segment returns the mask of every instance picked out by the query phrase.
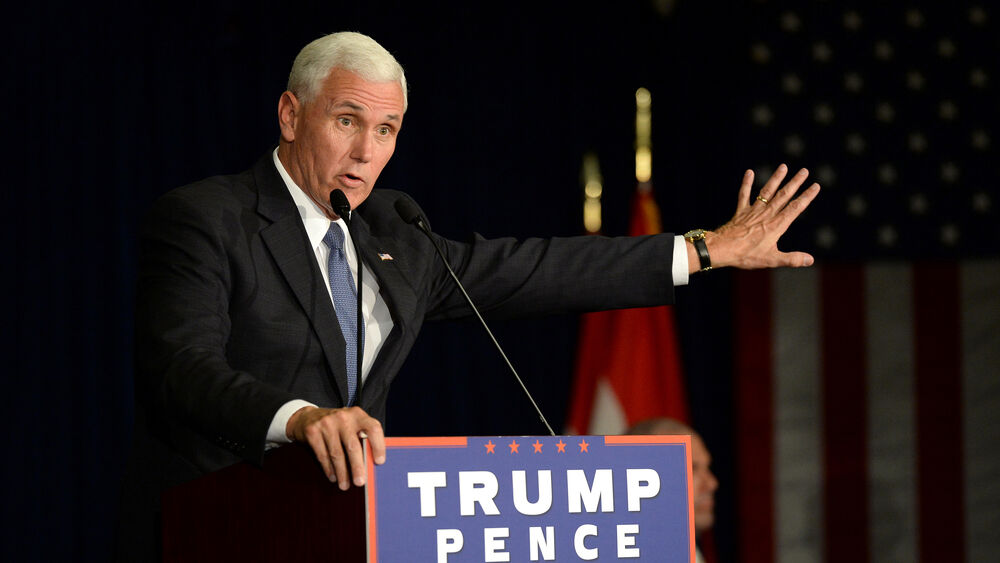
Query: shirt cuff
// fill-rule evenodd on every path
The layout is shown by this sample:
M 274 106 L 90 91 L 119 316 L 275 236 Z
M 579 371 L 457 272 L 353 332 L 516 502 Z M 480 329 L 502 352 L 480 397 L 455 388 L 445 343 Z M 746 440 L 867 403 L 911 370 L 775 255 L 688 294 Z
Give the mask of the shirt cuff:
M 277 410 L 268 429 L 266 440 L 270 446 L 286 443 L 291 443 L 292 440 L 287 436 L 286 431 L 287 422 L 293 414 L 303 407 L 316 405 L 304 400 L 293 400 L 286 403 Z
M 672 263 L 672 277 L 674 286 L 680 286 L 687 285 L 689 281 L 689 271 L 688 254 L 685 240 L 683 236 L 678 235 L 674 237 L 674 245 Z

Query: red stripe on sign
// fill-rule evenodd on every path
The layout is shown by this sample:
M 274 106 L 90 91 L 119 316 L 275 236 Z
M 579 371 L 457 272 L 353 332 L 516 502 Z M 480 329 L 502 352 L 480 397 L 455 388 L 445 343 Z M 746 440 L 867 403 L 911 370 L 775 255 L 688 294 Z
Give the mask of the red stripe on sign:
M 609 446 L 618 445 L 648 445 L 661 446 L 667 444 L 686 444 L 690 450 L 690 436 L 684 435 L 609 435 L 604 437 L 605 445 Z
M 364 443 L 365 446 L 367 471 L 367 481 L 365 486 L 366 502 L 366 512 L 368 543 L 367 558 L 367 563 L 374 563 L 378 561 L 378 552 L 377 523 L 378 519 L 377 508 L 377 496 L 374 457 L 371 444 L 367 439 Z
M 825 549 L 826 561 L 869 561 L 867 483 L 866 330 L 865 285 L 863 268 L 853 265 L 823 266 L 820 275 L 821 305 L 821 371 L 823 415 Z
M 467 442 L 468 438 L 464 436 L 450 436 L 446 437 L 386 437 L 384 441 L 387 448 L 405 448 L 426 447 L 430 448 L 437 447 L 467 447 Z
M 964 561 L 965 555 L 963 492 L 964 487 L 961 368 L 961 344 L 958 273 L 955 264 L 925 263 L 914 266 L 914 330 L 917 439 L 917 472 L 919 557 L 921 561 Z
M 735 285 L 736 319 L 734 324 L 736 349 L 735 386 L 739 427 L 737 432 L 739 495 L 739 523 L 740 561 L 747 563 L 771 563 L 774 559 L 774 519 L 773 468 L 774 442 L 772 398 L 772 338 L 771 278 L 769 272 L 737 272 Z

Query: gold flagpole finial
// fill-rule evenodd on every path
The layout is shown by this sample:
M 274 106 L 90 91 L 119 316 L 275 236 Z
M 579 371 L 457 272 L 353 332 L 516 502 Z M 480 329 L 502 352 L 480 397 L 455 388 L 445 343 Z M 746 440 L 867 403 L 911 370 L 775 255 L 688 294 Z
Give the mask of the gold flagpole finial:
M 598 159 L 595 153 L 589 152 L 584 155 L 581 176 L 584 187 L 584 194 L 583 217 L 585 230 L 591 234 L 600 232 L 602 224 L 601 199 L 603 188 Z
M 650 181 L 652 164 L 651 153 L 651 93 L 645 88 L 639 88 L 635 93 L 636 105 L 636 154 L 635 158 L 636 178 L 640 184 Z

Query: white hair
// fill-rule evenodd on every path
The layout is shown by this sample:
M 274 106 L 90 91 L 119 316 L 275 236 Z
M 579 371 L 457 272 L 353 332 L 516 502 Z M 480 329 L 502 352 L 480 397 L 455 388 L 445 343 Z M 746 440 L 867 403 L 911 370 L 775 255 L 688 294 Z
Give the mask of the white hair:
M 389 52 L 373 39 L 363 34 L 354 32 L 339 32 L 326 35 L 315 40 L 304 47 L 295 58 L 288 80 L 287 89 L 297 96 L 304 103 L 313 100 L 318 94 L 332 69 L 339 68 L 352 72 L 369 82 L 399 82 L 403 96 L 404 112 L 408 106 L 406 81 L 403 68 Z

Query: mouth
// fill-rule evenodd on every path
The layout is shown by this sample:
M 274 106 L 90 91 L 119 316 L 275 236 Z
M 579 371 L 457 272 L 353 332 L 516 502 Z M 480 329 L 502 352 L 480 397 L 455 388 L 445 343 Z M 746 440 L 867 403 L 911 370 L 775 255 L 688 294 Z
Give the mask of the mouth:
M 363 187 L 365 183 L 364 179 L 359 176 L 349 173 L 345 173 L 338 176 L 338 180 L 346 187 L 351 188 L 358 188 Z

